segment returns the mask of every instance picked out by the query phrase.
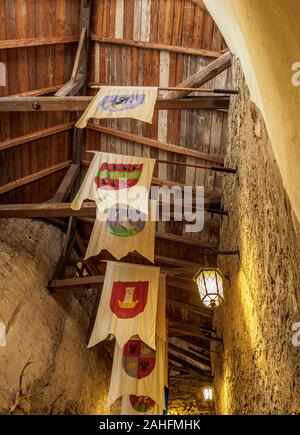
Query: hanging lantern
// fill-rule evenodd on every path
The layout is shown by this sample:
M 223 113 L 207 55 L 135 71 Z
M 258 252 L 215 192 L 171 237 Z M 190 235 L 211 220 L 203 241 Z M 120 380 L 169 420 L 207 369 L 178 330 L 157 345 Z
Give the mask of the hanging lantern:
M 194 278 L 199 290 L 201 300 L 203 304 L 210 308 L 214 308 L 218 306 L 222 303 L 224 299 L 223 290 L 223 283 L 224 277 L 222 273 L 216 268 L 201 268 L 197 273 Z
M 203 397 L 205 401 L 212 401 L 213 397 L 213 388 L 211 386 L 207 386 L 202 388 Z

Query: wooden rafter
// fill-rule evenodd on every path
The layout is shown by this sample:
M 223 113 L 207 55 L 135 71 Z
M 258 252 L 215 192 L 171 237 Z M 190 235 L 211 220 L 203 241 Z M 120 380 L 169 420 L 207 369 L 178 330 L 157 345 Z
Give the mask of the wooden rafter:
M 91 41 L 103 43 L 108 44 L 122 45 L 123 46 L 139 48 L 151 50 L 156 50 L 172 52 L 191 55 L 209 57 L 213 58 L 217 58 L 221 56 L 220 51 L 201 49 L 203 48 L 192 48 L 165 44 L 149 42 L 133 40 L 124 38 L 120 39 L 111 37 L 104 37 L 93 34 L 91 34 Z
M 217 245 L 216 243 L 212 243 L 211 241 L 207 240 L 194 240 L 168 233 L 158 232 L 156 232 L 155 237 L 158 239 L 171 241 L 183 244 L 184 245 L 188 245 L 193 246 L 204 249 L 215 249 Z M 174 275 L 170 272 L 169 272 L 168 276 L 172 276 Z
M 239 94 L 239 90 L 229 89 L 208 88 L 204 87 L 198 88 L 193 88 L 183 87 L 181 88 L 177 86 L 171 87 L 163 87 L 159 86 L 157 91 L 180 91 L 187 92 L 195 94 L 196 93 L 208 93 L 212 94 L 214 93 L 227 95 L 232 94 Z M 105 85 L 98 83 L 93 82 L 89 82 L 88 87 L 92 89 L 99 89 L 103 86 L 105 86 Z M 158 99 L 164 99 L 160 96 L 158 96 Z
M 185 80 L 177 86 L 178 88 L 191 87 L 195 88 L 203 85 L 231 66 L 232 56 L 230 52 L 226 52 L 222 56 L 210 63 L 204 68 L 200 70 Z M 164 98 L 169 99 L 175 99 L 182 98 L 189 94 L 189 91 L 172 91 L 165 94 Z
M 104 276 L 100 275 L 95 276 L 73 278 L 69 278 L 53 280 L 48 283 L 48 288 L 52 289 L 52 291 L 74 290 L 82 288 L 97 288 L 103 284 L 104 280 Z
M 0 187 L 0 195 L 25 185 L 46 177 L 54 173 L 58 172 L 67 168 L 71 165 L 72 162 L 73 161 L 69 160 L 58 164 L 42 170 L 38 172 L 18 179 L 4 185 Z
M 71 96 L 76 95 L 84 85 L 86 81 L 86 77 L 82 74 L 79 74 L 77 79 L 74 81 L 70 80 L 63 85 L 55 94 L 54 96 L 56 97 L 60 97 Z
M 209 248 L 216 249 L 217 245 L 217 242 L 212 242 L 208 240 L 199 240 L 191 239 L 186 237 L 164 232 L 156 232 L 156 237 L 161 239 L 163 240 L 167 240 L 173 242 L 180 243 L 191 246 L 195 246 L 201 248 Z
M 57 191 L 55 195 L 51 200 L 51 202 L 57 203 L 62 202 L 64 202 L 67 198 L 70 192 L 79 173 L 79 169 L 80 169 L 79 165 L 73 164 L 71 164 L 64 178 L 59 186 Z
M 68 123 L 62 124 L 51 127 L 41 130 L 25 135 L 15 138 L 0 142 L 0 151 L 4 151 L 4 150 L 8 149 L 37 140 L 67 131 L 72 129 L 74 125 L 73 121 Z M 0 101 L 1 103 L 1 98 Z
M 198 378 L 206 379 L 206 381 L 213 379 L 213 378 L 210 371 L 205 369 L 205 365 L 203 369 L 201 369 L 196 365 L 195 365 L 191 362 L 189 362 L 185 359 L 182 358 L 180 354 L 174 353 L 169 352 L 169 359 L 173 362 L 179 364 L 187 370 L 189 370 L 191 373 L 196 374 L 200 377 Z
M 43 88 L 36 89 L 23 92 L 15 94 L 9 95 L 12 96 L 16 97 L 27 96 L 41 96 L 50 94 L 55 93 L 65 85 L 63 84 L 64 83 L 60 84 Z
M 87 107 L 93 97 L 85 96 L 51 97 L 13 97 L 1 97 L 0 102 L 0 112 L 16 111 L 23 112 L 50 111 L 84 111 Z M 157 100 L 155 106 L 155 110 L 194 110 L 198 109 L 205 110 L 210 110 L 229 109 L 229 97 L 212 96 L 206 97 L 194 97 L 178 99 L 169 99 Z
M 176 300 L 169 298 L 167 298 L 166 304 L 172 307 L 177 307 L 184 310 L 197 314 L 201 316 L 207 317 L 208 319 L 212 319 L 213 315 L 212 311 L 210 311 L 207 309 L 189 304 Z
M 68 35 L 66 36 L 56 36 L 42 37 L 30 38 L 3 40 L 0 41 L 0 50 L 4 49 L 19 48 L 39 46 L 52 45 L 60 44 L 73 43 L 79 41 L 79 35 Z
M 95 218 L 96 214 L 96 206 L 94 202 L 84 202 L 79 210 L 75 210 L 70 207 L 70 203 L 57 203 L 23 204 L 0 204 L 0 218 L 16 217 L 21 218 L 29 218 L 38 217 L 43 218 L 54 217 L 58 218 L 70 216 L 83 217 L 88 217 Z M 69 160 L 67 166 L 69 166 L 71 162 Z
M 200 358 L 202 357 L 195 354 L 179 347 L 169 342 L 168 347 L 169 350 L 174 352 L 176 356 L 177 355 L 180 355 L 186 358 L 204 366 L 208 368 L 208 372 L 212 371 L 211 370 L 211 366 L 209 362 L 209 358 Z
M 179 277 L 173 278 L 171 276 L 169 280 L 168 278 L 168 286 L 175 287 L 173 288 L 178 288 L 189 291 L 193 293 L 194 293 L 198 290 L 196 290 L 196 286 L 193 280 L 191 279 L 187 279 Z
M 89 123 L 88 125 L 88 129 L 111 136 L 148 146 L 170 152 L 190 157 L 194 157 L 199 159 L 216 163 L 222 165 L 224 164 L 224 159 L 219 156 L 196 150 L 191 149 L 178 145 L 171 144 L 162 142 L 139 135 L 134 134 L 123 131 L 118 131 L 107 127 L 101 126 L 97 126 L 93 124 Z
M 206 5 L 205 5 L 203 0 L 192 0 L 193 3 L 195 3 L 195 5 L 200 7 L 202 9 L 206 11 L 207 11 Z
M 63 276 L 63 275 L 68 264 L 69 258 L 74 244 L 75 238 L 75 233 L 76 223 L 75 218 L 71 216 L 69 219 L 66 236 L 65 237 L 64 244 L 60 258 L 57 264 L 53 275 L 52 280 L 56 280 Z
M 77 79 L 78 74 L 80 69 L 80 62 L 83 55 L 85 45 L 84 45 L 87 32 L 87 29 L 84 25 L 81 30 L 81 33 L 79 42 L 77 50 L 73 67 L 70 81 L 74 83 Z

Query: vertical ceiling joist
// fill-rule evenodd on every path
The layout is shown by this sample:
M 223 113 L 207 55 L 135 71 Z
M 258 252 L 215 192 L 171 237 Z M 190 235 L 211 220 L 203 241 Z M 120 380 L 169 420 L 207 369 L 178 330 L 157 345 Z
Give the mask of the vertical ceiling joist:
M 76 56 L 71 80 L 78 75 L 80 77 L 84 77 L 84 84 L 81 90 L 85 96 L 86 92 L 86 86 L 88 66 L 89 54 L 89 46 L 90 26 L 91 16 L 92 0 L 81 0 L 80 17 L 80 25 L 82 38 L 79 44 L 78 51 L 78 56 Z M 74 164 L 80 164 L 80 162 L 83 157 L 84 131 L 75 127 L 73 129 L 73 140 L 72 159 Z M 75 189 L 79 187 L 79 178 L 78 176 L 75 185 Z M 81 113 L 77 112 L 77 119 L 80 117 Z

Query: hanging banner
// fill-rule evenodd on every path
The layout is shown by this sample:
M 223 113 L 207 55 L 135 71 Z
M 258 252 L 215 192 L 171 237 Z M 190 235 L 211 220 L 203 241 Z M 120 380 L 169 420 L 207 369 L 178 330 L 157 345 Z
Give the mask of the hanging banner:
M 155 401 L 150 398 L 151 397 L 131 395 L 130 396 L 126 395 L 122 397 L 121 410 L 120 415 L 163 415 L 163 409 L 158 406 Z
M 157 304 L 157 309 L 156 330 L 156 334 L 161 340 L 166 341 L 167 341 L 166 318 L 166 275 L 164 274 L 160 274 L 159 279 L 159 286 Z
M 154 159 L 101 152 L 96 152 L 87 173 L 76 196 L 71 204 L 71 208 L 77 210 L 82 206 L 82 202 L 87 198 L 96 202 L 97 208 L 100 213 L 107 209 L 118 204 L 122 204 L 127 205 L 148 215 L 148 204 L 149 192 L 155 163 Z
M 85 128 L 89 119 L 94 118 L 100 119 L 103 118 L 131 118 L 143 121 L 148 123 L 152 123 L 153 114 L 158 92 L 158 88 L 154 87 L 138 87 L 116 86 L 102 86 L 99 91 L 88 106 L 76 124 L 76 128 Z
M 126 396 L 130 396 L 130 400 L 123 397 L 124 413 L 145 412 L 155 414 L 161 414 L 166 407 L 165 400 L 165 389 L 168 385 L 168 358 L 166 324 L 166 275 L 160 274 L 157 304 L 156 337 L 156 350 L 150 347 L 137 336 L 132 336 L 124 346 L 122 350 L 116 342 L 108 400 L 108 405 L 111 406 L 119 397 Z M 133 395 L 139 399 L 137 401 L 135 397 L 133 404 Z
M 110 406 L 119 398 L 128 395 L 141 396 L 151 398 L 154 406 L 156 404 L 161 411 L 166 408 L 164 391 L 166 379 L 166 367 L 165 363 L 166 359 L 166 342 L 158 337 L 156 339 L 156 351 L 152 349 L 144 343 L 137 336 L 133 336 L 126 344 L 122 350 L 116 342 L 108 400 L 108 406 Z
M 137 335 L 151 348 L 155 349 L 156 318 L 159 280 L 159 268 L 155 267 L 125 263 L 118 263 L 108 261 L 101 297 L 95 322 L 88 347 L 92 347 L 110 335 L 114 335 L 121 349 L 132 336 Z
M 124 205 L 118 205 L 110 208 L 106 214 L 106 218 L 97 211 L 97 215 L 86 252 L 85 259 L 98 255 L 103 250 L 107 250 L 118 260 L 124 257 L 131 252 L 137 252 L 145 258 L 154 263 L 155 239 L 155 227 L 156 222 L 149 217 L 149 221 L 147 216 L 141 213 L 140 214 L 141 219 L 137 220 L 135 210 L 131 209 Z

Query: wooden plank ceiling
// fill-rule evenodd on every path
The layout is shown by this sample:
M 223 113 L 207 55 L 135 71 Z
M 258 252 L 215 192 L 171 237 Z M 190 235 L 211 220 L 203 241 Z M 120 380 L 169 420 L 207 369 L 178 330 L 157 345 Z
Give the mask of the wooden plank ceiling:
M 191 166 L 158 163 L 155 168 L 154 179 L 189 185 L 203 185 L 210 196 L 219 197 L 221 189 L 221 174 L 192 166 L 213 162 L 222 163 L 226 148 L 227 110 L 159 110 L 155 112 L 152 126 L 135 120 L 93 120 L 87 127 L 79 154 L 79 161 L 74 162 L 73 147 L 73 123 L 78 115 L 72 112 L 0 112 L 0 185 L 0 204 L 42 203 L 54 197 L 67 171 L 74 182 L 80 166 L 70 167 L 71 163 L 81 164 L 81 177 L 85 174 L 91 155 L 87 150 L 99 150 L 187 163 Z M 226 48 L 222 35 L 201 1 L 181 0 L 101 0 L 92 2 L 88 65 L 88 82 L 96 84 L 174 87 L 221 56 Z M 0 96 L 21 95 L 52 95 L 70 79 L 81 30 L 80 19 L 85 0 L 20 0 L 8 1 L 0 0 L 0 17 L 3 24 L 0 28 L 0 61 L 7 66 L 7 85 L 0 88 Z M 169 276 L 168 287 L 168 316 L 170 320 L 169 334 L 173 337 L 170 349 L 170 364 L 178 368 L 178 357 L 190 374 L 210 369 L 209 352 L 211 336 L 211 315 L 200 306 L 199 298 L 191 279 L 200 264 L 215 264 L 217 256 L 208 254 L 202 247 L 217 248 L 220 217 L 207 211 L 204 231 L 186 235 L 182 222 L 160 222 L 157 226 L 156 249 L 156 264 L 161 265 Z M 92 214 L 76 220 L 77 231 L 71 245 L 77 247 L 82 258 L 91 229 Z M 77 269 L 77 274 L 103 275 L 105 266 L 98 260 L 112 258 L 106 253 Z M 58 215 L 56 204 L 49 204 L 47 210 L 52 210 L 50 214 L 45 210 L 39 215 L 31 205 L 24 216 L 41 216 L 58 221 L 58 216 L 68 216 L 68 204 Z M 210 88 L 231 88 L 230 67 L 203 86 Z M 71 179 L 66 179 L 55 198 L 65 200 L 64 190 Z M 143 262 L 141 258 L 131 255 L 128 261 Z M 95 89 L 87 88 L 87 95 L 94 95 Z M 58 267 L 65 270 L 65 256 Z M 66 228 L 67 222 L 60 217 L 59 223 Z M 75 288 L 72 283 L 65 283 L 66 288 Z M 166 91 L 159 96 L 173 96 Z M 198 93 L 190 96 L 203 96 L 208 94 Z M 166 146 L 158 147 L 159 142 Z

